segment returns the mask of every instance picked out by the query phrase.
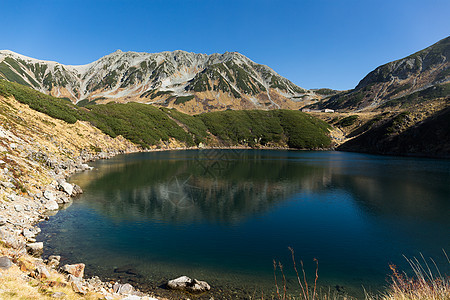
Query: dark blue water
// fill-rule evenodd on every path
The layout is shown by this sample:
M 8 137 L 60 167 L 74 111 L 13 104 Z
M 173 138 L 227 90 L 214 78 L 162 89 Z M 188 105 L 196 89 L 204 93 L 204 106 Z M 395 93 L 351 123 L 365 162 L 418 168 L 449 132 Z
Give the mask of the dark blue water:
M 87 274 L 99 274 L 106 278 L 120 278 L 157 293 L 166 292 L 160 287 L 166 279 L 186 275 L 210 282 L 217 293 L 225 293 L 229 298 L 274 293 L 273 258 L 283 264 L 290 292 L 297 293 L 298 287 L 288 246 L 295 250 L 297 261 L 303 260 L 308 279 L 313 282 L 315 269 L 314 257 L 319 261 L 319 285 L 325 289 L 330 287 L 358 297 L 366 290 L 377 291 L 385 285 L 391 263 L 408 271 L 408 266 L 402 255 L 431 257 L 444 268 L 449 268 L 442 250 L 450 247 L 450 161 L 425 159 L 377 156 L 351 153 L 259 150 L 192 150 L 131 154 L 93 163 L 95 170 L 74 175 L 70 181 L 80 185 L 85 193 L 69 207 L 41 225 L 42 233 L 39 238 L 46 241 L 46 254 L 61 254 L 66 261 L 87 263 Z

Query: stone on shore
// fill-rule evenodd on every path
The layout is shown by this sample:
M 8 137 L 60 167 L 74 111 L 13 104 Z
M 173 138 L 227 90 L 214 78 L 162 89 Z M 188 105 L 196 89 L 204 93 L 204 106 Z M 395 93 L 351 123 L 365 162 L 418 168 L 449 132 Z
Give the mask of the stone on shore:
M 1 186 L 2 184 L 5 188 L 9 188 L 14 189 L 15 187 L 15 185 L 10 182 L 1 182 Z
M 170 289 L 176 290 L 180 290 L 192 292 L 202 292 L 209 291 L 210 289 L 210 285 L 204 281 L 200 281 L 195 279 L 192 279 L 186 276 L 181 276 L 181 277 L 168 281 L 167 286 Z
M 0 230 L 0 241 L 2 241 L 6 246 L 11 247 L 15 249 L 19 249 L 23 247 L 24 243 L 19 239 L 11 234 L 3 230 Z
M 114 292 L 118 294 L 125 295 L 131 294 L 132 293 L 134 289 L 132 288 L 134 287 L 127 283 L 124 284 L 116 283 L 115 283 L 113 287 Z
M 27 252 L 31 255 L 36 257 L 40 257 L 43 253 L 43 242 L 38 242 L 34 243 L 30 243 L 26 244 L 26 246 Z
M 50 295 L 52 296 L 50 297 L 55 298 L 65 298 L 67 295 L 65 293 L 61 292 L 56 292 Z
M 69 183 L 62 179 L 58 181 L 58 183 L 61 189 L 65 192 L 70 196 L 72 195 L 73 191 L 73 185 Z
M 50 200 L 45 204 L 45 208 L 48 210 L 58 210 L 59 206 L 57 202 L 54 200 Z
M 60 256 L 52 255 L 48 257 L 47 265 L 51 268 L 56 268 L 60 263 L 61 256 L 60 258 Z
M 72 281 L 71 285 L 74 292 L 84 295 L 87 294 L 87 289 L 83 286 L 81 282 L 77 281 Z
M 76 184 L 74 184 L 73 187 L 73 191 L 72 196 L 75 196 L 83 193 L 83 191 L 80 186 L 79 186 Z
M 37 277 L 41 279 L 48 279 L 52 276 L 51 275 L 49 271 L 45 266 L 42 265 L 37 267 L 36 272 Z
M 81 263 L 79 263 L 77 264 L 70 265 L 68 264 L 64 265 L 62 268 L 63 271 L 76 277 L 82 278 L 84 275 L 85 264 Z
M 56 203 L 56 198 L 53 192 L 49 191 L 50 190 L 45 190 L 43 194 L 43 195 L 46 199 L 50 201 L 55 201 Z
M 12 262 L 8 257 L 4 256 L 0 257 L 0 269 L 8 269 L 12 266 Z

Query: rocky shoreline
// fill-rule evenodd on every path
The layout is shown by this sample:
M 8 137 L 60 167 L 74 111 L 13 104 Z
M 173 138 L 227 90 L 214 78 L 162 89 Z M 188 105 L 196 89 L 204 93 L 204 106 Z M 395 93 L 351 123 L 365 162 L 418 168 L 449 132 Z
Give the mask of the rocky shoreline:
M 128 283 L 122 284 L 118 282 L 103 282 L 97 277 L 83 279 L 85 265 L 81 263 L 70 265 L 59 266 L 60 256 L 52 255 L 46 261 L 41 258 L 44 246 L 42 242 L 36 242 L 35 236 L 41 231 L 36 225 L 58 211 L 60 205 L 70 202 L 72 197 L 82 193 L 81 188 L 66 181 L 66 177 L 74 173 L 91 169 L 86 163 L 98 159 L 106 159 L 124 152 L 118 151 L 111 152 L 101 152 L 97 154 L 84 154 L 76 160 L 54 161 L 43 158 L 45 164 L 52 169 L 53 181 L 35 192 L 21 193 L 11 181 L 1 181 L 2 192 L 7 194 L 7 202 L 0 205 L 1 214 L 0 219 L 0 240 L 4 248 L 1 258 L 8 269 L 15 264 L 23 272 L 24 278 L 30 278 L 46 281 L 49 286 L 69 286 L 77 294 L 84 295 L 91 293 L 98 294 L 105 299 L 156 299 L 139 291 Z M 53 292 L 50 297 L 61 298 L 66 296 L 63 292 Z M 64 280 L 58 281 L 46 280 L 59 275 L 63 276 Z M 7 167 L 3 162 L 2 174 L 8 174 Z
M 121 299 L 156 299 L 140 291 L 129 284 L 116 282 L 103 282 L 97 277 L 83 279 L 85 266 L 82 262 L 60 266 L 60 256 L 52 255 L 46 260 L 42 259 L 44 244 L 35 240 L 40 231 L 36 225 L 58 212 L 60 207 L 72 201 L 71 197 L 82 193 L 81 188 L 66 181 L 69 175 L 91 169 L 87 163 L 99 159 L 107 159 L 119 154 L 138 152 L 143 150 L 122 137 L 110 138 L 88 123 L 82 121 L 71 125 L 35 111 L 11 98 L 7 99 L 0 97 L 0 298 L 13 299 L 17 298 L 34 299 L 54 298 Z
M 130 284 L 111 281 L 103 282 L 97 277 L 84 279 L 84 264 L 77 262 L 72 265 L 59 266 L 60 258 L 56 252 L 46 260 L 41 259 L 44 243 L 35 241 L 40 230 L 36 225 L 58 212 L 61 207 L 70 203 L 72 197 L 82 193 L 81 188 L 66 181 L 72 174 L 92 169 L 87 163 L 95 160 L 107 159 L 119 154 L 153 151 L 198 149 L 251 149 L 245 146 L 227 147 L 185 147 L 173 141 L 163 142 L 154 149 L 143 149 L 120 136 L 113 139 L 88 123 L 78 121 L 72 125 L 35 111 L 11 98 L 0 97 L 0 278 L 16 281 L 28 288 L 31 282 L 39 296 L 44 291 L 46 296 L 64 298 L 67 293 L 74 293 L 84 298 L 94 294 L 94 299 L 157 299 L 141 292 Z M 16 293 L 18 288 L 8 288 L 0 281 L 0 297 L 5 293 Z M 209 298 L 214 295 L 212 291 L 200 296 Z M 167 296 L 157 296 L 161 299 L 172 298 L 168 290 Z M 263 147 L 263 149 L 279 149 L 283 147 Z M 201 282 L 193 278 L 192 282 L 196 283 Z M 179 292 L 175 292 L 174 297 L 180 296 Z M 187 293 L 182 298 L 188 297 Z

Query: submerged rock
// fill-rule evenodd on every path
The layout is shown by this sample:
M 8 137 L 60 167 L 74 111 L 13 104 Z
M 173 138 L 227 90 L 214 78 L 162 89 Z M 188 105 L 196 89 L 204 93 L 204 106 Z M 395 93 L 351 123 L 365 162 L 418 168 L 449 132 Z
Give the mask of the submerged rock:
M 208 291 L 210 290 L 210 286 L 207 282 L 189 278 L 189 277 L 185 276 L 181 276 L 181 277 L 171 280 L 168 281 L 167 286 L 169 289 L 178 290 L 182 290 L 192 292 L 203 292 Z

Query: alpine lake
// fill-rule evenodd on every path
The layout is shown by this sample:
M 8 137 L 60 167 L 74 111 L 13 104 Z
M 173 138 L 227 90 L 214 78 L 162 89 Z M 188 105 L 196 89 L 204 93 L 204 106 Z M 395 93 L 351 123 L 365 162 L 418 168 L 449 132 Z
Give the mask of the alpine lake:
M 286 280 L 287 293 L 298 297 L 301 293 L 289 246 L 295 251 L 296 264 L 302 281 L 301 260 L 309 286 L 314 285 L 316 268 L 318 263 L 317 286 L 321 293 L 353 296 L 362 299 L 365 291 L 376 293 L 388 285 L 391 264 L 408 273 L 411 269 L 406 259 L 415 257 L 423 263 L 423 257 L 434 270 L 431 257 L 442 273 L 450 274 L 449 266 L 443 250 L 450 250 L 450 160 L 395 157 L 326 151 L 252 150 L 204 150 L 166 151 L 129 154 L 91 163 L 95 170 L 75 174 L 68 181 L 80 185 L 85 193 L 73 199 L 73 203 L 39 225 L 42 231 L 37 240 L 45 242 L 44 256 L 55 254 L 62 256 L 61 264 L 82 262 L 86 264 L 86 276 L 98 275 L 103 280 L 113 279 L 131 283 L 142 290 L 172 299 L 251 299 L 276 296 L 275 275 L 279 289 L 283 290 L 283 278 L 279 266 L 281 262 Z M 191 295 L 165 290 L 165 282 L 183 275 L 206 281 L 211 285 L 211 291 L 202 295 Z

